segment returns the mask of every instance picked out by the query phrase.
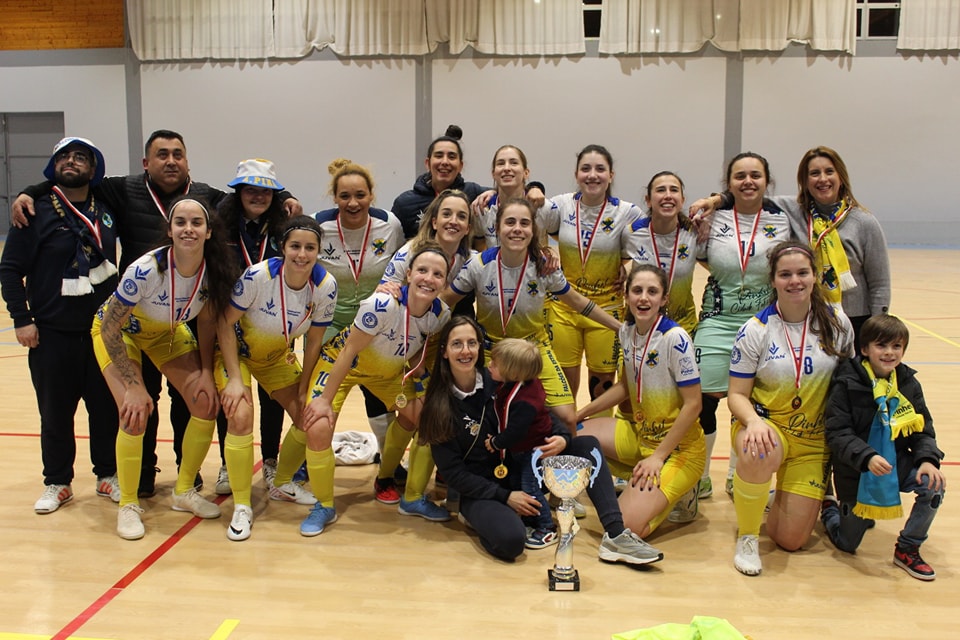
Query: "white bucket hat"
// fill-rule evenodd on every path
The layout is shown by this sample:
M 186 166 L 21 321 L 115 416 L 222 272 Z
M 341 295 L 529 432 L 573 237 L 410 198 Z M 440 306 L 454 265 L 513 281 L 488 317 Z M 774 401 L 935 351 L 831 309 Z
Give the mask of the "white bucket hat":
M 236 187 L 240 185 L 248 185 L 280 191 L 284 189 L 283 185 L 277 180 L 276 172 L 274 163 L 266 159 L 252 158 L 243 161 L 238 165 L 236 178 L 227 184 L 231 187 Z

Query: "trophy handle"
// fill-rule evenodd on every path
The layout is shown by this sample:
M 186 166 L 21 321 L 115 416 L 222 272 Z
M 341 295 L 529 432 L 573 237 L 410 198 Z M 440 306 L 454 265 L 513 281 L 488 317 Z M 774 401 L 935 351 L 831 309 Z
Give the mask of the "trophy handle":
M 538 482 L 538 486 L 543 486 L 543 475 L 540 469 L 537 464 L 538 460 L 544 455 L 540 449 L 534 449 L 533 453 L 531 457 L 531 465 L 534 475 Z
M 590 452 L 596 463 L 592 474 L 590 478 L 589 486 L 593 487 L 594 481 L 599 474 L 602 463 L 602 458 L 600 453 L 596 447 Z

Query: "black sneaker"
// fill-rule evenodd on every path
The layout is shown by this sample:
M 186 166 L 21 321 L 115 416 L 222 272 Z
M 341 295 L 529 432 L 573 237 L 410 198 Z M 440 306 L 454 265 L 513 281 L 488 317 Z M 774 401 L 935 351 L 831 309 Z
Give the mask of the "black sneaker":
M 919 554 L 919 548 L 915 546 L 903 547 L 898 544 L 895 548 L 893 563 L 904 570 L 914 578 L 925 581 L 931 581 L 935 579 L 936 575 L 932 567 L 925 562 Z
M 156 478 L 156 474 L 161 470 L 157 467 L 150 468 L 142 468 L 138 489 L 138 497 L 143 498 L 149 498 L 154 496 L 156 492 L 155 482 Z

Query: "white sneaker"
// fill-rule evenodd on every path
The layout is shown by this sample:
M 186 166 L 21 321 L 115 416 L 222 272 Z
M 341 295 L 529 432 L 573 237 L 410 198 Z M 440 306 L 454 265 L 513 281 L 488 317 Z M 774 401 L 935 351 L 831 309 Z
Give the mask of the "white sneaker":
M 761 574 L 762 569 L 762 565 L 759 553 L 759 540 L 757 535 L 743 535 L 738 538 L 734 560 L 735 568 L 744 575 L 753 576 Z
M 98 478 L 96 492 L 100 496 L 108 497 L 115 503 L 119 503 L 121 498 L 121 494 L 117 476 L 114 473 L 114 475 Z
M 232 492 L 227 467 L 223 464 L 219 469 L 217 482 L 215 488 L 215 493 L 218 495 L 230 495 Z
M 277 459 L 264 459 L 262 467 L 262 473 L 265 485 L 269 487 L 273 486 L 275 477 L 277 472 Z
M 141 538 L 145 535 L 145 530 L 141 518 L 143 510 L 138 504 L 133 503 L 122 506 L 118 511 L 117 532 L 120 537 L 127 540 L 137 540 Z
M 270 485 L 269 490 L 269 496 L 272 500 L 292 502 L 303 505 L 311 506 L 317 503 L 317 499 L 310 491 L 299 485 L 293 482 L 289 482 L 279 487 Z
M 248 539 L 251 534 L 253 519 L 253 513 L 251 507 L 246 505 L 236 505 L 231 522 L 227 530 L 227 536 L 229 540 L 236 541 L 242 541 Z
M 175 488 L 172 493 L 172 509 L 177 511 L 190 512 L 198 517 L 208 519 L 220 517 L 221 513 L 220 509 L 218 505 L 207 500 L 200 495 L 195 488 L 191 487 L 189 490 L 181 494 L 177 494 Z
M 586 518 L 587 512 L 586 507 L 578 500 L 574 498 L 573 503 L 574 516 L 578 519 Z
M 36 513 L 41 514 L 47 514 L 55 512 L 62 505 L 72 500 L 73 494 L 71 486 L 67 485 L 54 484 L 52 485 L 46 485 L 43 493 L 39 499 L 35 502 L 34 508 Z
M 694 487 L 680 498 L 668 515 L 668 521 L 674 523 L 687 523 L 693 521 L 696 517 L 698 513 L 698 508 L 699 494 L 698 485 L 694 485 Z

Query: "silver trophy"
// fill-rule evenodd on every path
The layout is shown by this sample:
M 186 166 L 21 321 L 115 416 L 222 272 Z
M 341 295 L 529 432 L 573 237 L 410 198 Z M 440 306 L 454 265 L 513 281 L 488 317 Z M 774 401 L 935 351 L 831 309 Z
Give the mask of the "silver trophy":
M 542 459 L 543 473 L 536 463 L 543 457 L 541 450 L 535 450 L 531 462 L 535 476 L 550 493 L 562 501 L 557 510 L 557 518 L 559 523 L 560 539 L 555 558 L 555 567 L 548 570 L 549 590 L 554 591 L 580 591 L 579 573 L 573 566 L 573 540 L 579 527 L 575 521 L 573 501 L 588 485 L 591 487 L 601 468 L 602 459 L 598 450 L 594 448 L 591 452 L 596 464 L 585 458 L 566 455 L 553 456 Z

